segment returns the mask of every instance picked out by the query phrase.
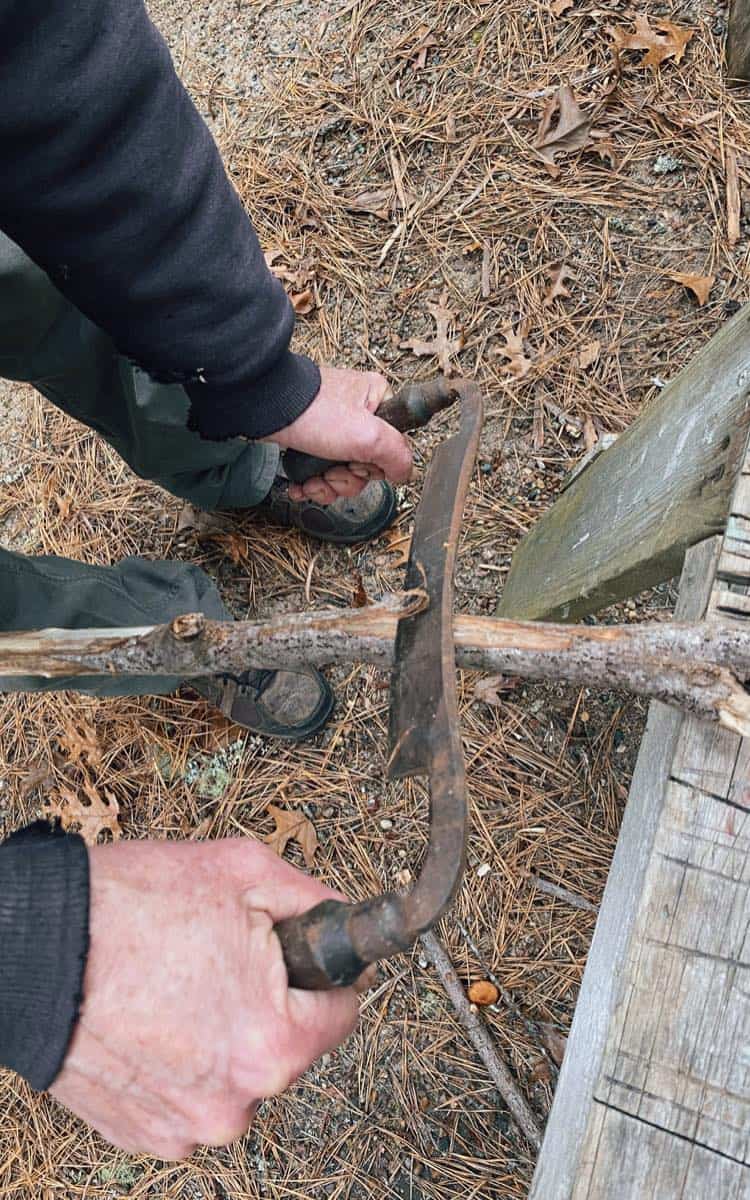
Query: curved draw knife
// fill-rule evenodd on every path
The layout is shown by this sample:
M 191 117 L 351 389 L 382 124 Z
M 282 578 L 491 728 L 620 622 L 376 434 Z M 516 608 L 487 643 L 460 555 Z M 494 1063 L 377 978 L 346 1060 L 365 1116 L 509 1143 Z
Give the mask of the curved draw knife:
M 412 891 L 406 895 L 388 893 L 354 904 L 327 900 L 300 916 L 276 924 L 292 987 L 319 989 L 350 985 L 370 963 L 409 950 L 420 933 L 430 928 L 450 904 L 460 884 L 465 860 L 466 817 L 465 774 L 457 711 L 453 627 L 453 573 L 462 512 L 478 444 L 483 406 L 477 386 L 468 381 L 450 381 L 446 384 L 461 402 L 460 431 L 436 448 L 416 516 L 404 587 L 425 590 L 429 603 L 425 610 L 399 620 L 391 685 L 389 778 L 427 775 L 430 789 L 430 838 L 423 869 Z

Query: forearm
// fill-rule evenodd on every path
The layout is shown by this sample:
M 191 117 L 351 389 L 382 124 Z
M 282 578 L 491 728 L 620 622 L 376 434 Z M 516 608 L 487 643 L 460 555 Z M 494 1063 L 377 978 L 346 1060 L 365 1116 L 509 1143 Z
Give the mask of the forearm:
M 4 58 L 0 92 L 0 150 L 5 168 L 0 200 L 0 226 L 43 267 L 76 306 L 112 336 L 118 348 L 158 378 L 183 383 L 193 402 L 191 425 L 206 436 L 265 436 L 291 423 L 312 401 L 320 382 L 311 360 L 289 353 L 294 316 L 280 283 L 268 271 L 251 224 L 225 172 L 213 139 L 174 72 L 167 48 L 149 20 L 141 0 L 0 0 L 0 37 Z
M 0 845 L 0 1063 L 17 1071 L 39 1090 L 48 1089 L 60 1070 L 77 1019 L 88 946 L 89 896 L 88 853 L 78 836 L 62 835 L 40 821 Z

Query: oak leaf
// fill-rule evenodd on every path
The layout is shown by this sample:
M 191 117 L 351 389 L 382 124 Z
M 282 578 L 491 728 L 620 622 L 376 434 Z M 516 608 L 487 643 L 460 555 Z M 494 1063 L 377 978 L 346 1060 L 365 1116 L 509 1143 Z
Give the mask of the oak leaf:
M 495 349 L 494 353 L 508 360 L 506 366 L 516 378 L 520 380 L 526 377 L 533 367 L 532 359 L 526 356 L 525 349 L 523 325 L 519 327 L 518 331 L 514 331 L 510 324 L 502 330 L 506 345 Z
M 444 291 L 438 304 L 426 303 L 426 308 L 434 320 L 436 327 L 435 337 L 431 340 L 416 338 L 409 339 L 400 343 L 400 348 L 409 349 L 417 356 L 436 356 L 441 370 L 446 375 L 452 374 L 451 358 L 462 350 L 465 344 L 465 339 L 462 331 L 457 331 L 455 326 L 456 314 L 447 307 L 447 295 Z
M 695 296 L 699 305 L 702 306 L 707 302 L 711 290 L 715 281 L 715 275 L 701 276 L 689 273 L 672 273 L 668 277 L 675 282 L 682 285 L 691 291 Z
M 564 84 L 548 101 L 544 109 L 533 147 L 537 156 L 543 160 L 550 175 L 555 179 L 560 175 L 560 169 L 555 160 L 555 155 L 582 149 L 589 141 L 592 125 L 592 119 L 583 114 L 575 99 L 570 85 Z M 557 113 L 557 122 L 553 129 L 552 123 Z
M 274 820 L 276 827 L 264 840 L 280 858 L 283 854 L 290 839 L 296 841 L 301 848 L 306 866 L 313 867 L 315 855 L 319 845 L 314 825 L 301 811 L 290 811 L 282 809 L 270 803 L 265 810 Z
M 592 340 L 584 345 L 578 353 L 578 364 L 581 369 L 585 369 L 591 366 L 598 360 L 601 348 L 601 343 L 597 340 Z
M 347 209 L 371 214 L 383 220 L 388 220 L 393 202 L 393 194 L 391 190 L 377 189 L 378 190 L 363 191 L 356 196 L 344 201 Z
M 416 31 L 417 41 L 403 56 L 411 60 L 412 69 L 416 72 L 425 69 L 428 53 L 431 48 L 437 47 L 439 43 L 428 25 L 421 24 Z
M 546 1023 L 540 1023 L 539 1027 L 543 1043 L 556 1065 L 561 1067 L 567 1046 L 567 1037 L 561 1033 L 551 1024 Z
M 682 27 L 663 19 L 655 22 L 655 28 L 652 28 L 646 15 L 641 14 L 635 17 L 635 31 L 630 33 L 619 26 L 608 27 L 608 32 L 612 38 L 617 51 L 630 50 L 642 50 L 647 51 L 638 62 L 638 66 L 658 67 L 666 59 L 674 59 L 675 63 L 680 64 L 686 48 L 695 33 L 694 29 Z
M 77 720 L 73 718 L 65 722 L 64 731 L 59 738 L 60 747 L 68 757 L 71 764 L 83 763 L 97 769 L 102 766 L 102 753 L 95 730 L 90 726 L 84 718 L 80 716 Z
M 560 266 L 552 270 L 549 276 L 549 283 L 545 291 L 543 304 L 546 307 L 550 306 L 556 298 L 568 298 L 571 294 L 570 290 L 565 286 L 565 278 L 571 278 L 571 274 L 564 262 Z
M 510 676 L 498 675 L 478 680 L 475 685 L 473 699 L 493 706 L 501 706 L 503 702 L 503 694 L 515 689 L 521 681 L 519 676 Z
M 119 840 L 122 832 L 119 822 L 119 805 L 114 795 L 107 788 L 103 789 L 104 800 L 99 794 L 91 782 L 87 778 L 82 785 L 85 798 L 61 784 L 43 811 L 46 816 L 59 819 L 64 830 L 77 828 L 86 844 L 92 847 L 103 832 L 110 831 L 113 840 Z
M 291 293 L 290 299 L 293 309 L 297 315 L 307 315 L 312 312 L 316 305 L 315 295 L 312 289 L 308 288 L 299 293 Z

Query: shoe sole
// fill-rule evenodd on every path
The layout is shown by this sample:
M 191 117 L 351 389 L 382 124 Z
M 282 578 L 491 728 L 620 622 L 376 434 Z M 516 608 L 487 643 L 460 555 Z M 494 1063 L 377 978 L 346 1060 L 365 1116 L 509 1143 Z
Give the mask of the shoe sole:
M 315 540 L 340 545 L 354 545 L 364 542 L 372 541 L 392 525 L 398 512 L 398 504 L 394 490 L 389 486 L 387 493 L 388 499 L 387 507 L 375 516 L 358 531 L 356 535 L 350 534 L 323 533 L 306 529 L 302 524 L 293 526 Z
M 235 716 L 233 709 L 228 718 L 239 727 L 259 735 L 289 741 L 300 742 L 312 738 L 328 723 L 335 707 L 335 696 L 327 680 L 318 672 L 321 683 L 321 694 L 318 706 L 306 722 L 298 726 L 270 726 L 263 727 L 242 721 Z M 190 687 L 216 708 L 220 709 L 222 688 L 222 684 L 212 678 L 187 681 Z M 241 704 L 241 697 L 235 702 Z

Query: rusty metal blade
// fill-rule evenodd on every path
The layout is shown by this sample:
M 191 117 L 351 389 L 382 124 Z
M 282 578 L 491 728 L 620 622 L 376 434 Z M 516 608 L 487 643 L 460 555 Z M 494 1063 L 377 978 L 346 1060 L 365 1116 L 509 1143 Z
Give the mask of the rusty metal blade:
M 427 773 L 435 758 L 435 738 L 443 739 L 446 699 L 449 695 L 448 713 L 455 712 L 455 658 L 452 621 L 453 574 L 462 513 L 476 453 L 482 421 L 482 404 L 476 387 L 467 387 L 462 397 L 460 431 L 439 446 L 433 455 L 417 514 L 404 587 L 425 589 L 430 603 L 424 611 L 399 621 L 395 650 L 396 663 L 391 678 L 388 776 L 394 778 Z

